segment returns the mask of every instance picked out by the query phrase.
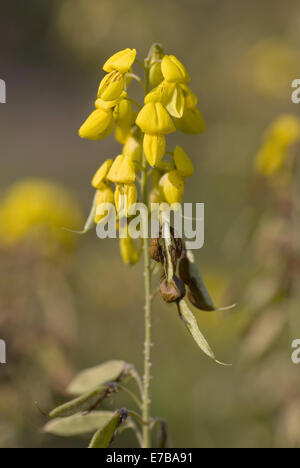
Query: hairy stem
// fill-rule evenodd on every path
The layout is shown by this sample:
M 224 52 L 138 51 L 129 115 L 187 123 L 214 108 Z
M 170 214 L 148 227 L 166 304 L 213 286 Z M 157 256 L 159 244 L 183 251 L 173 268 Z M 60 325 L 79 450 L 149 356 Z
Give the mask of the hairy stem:
M 144 422 L 143 429 L 143 448 L 151 448 L 150 419 L 150 392 L 151 370 L 151 271 L 150 262 L 149 243 L 148 238 L 144 237 L 143 242 L 144 264 L 145 299 L 145 336 L 144 359 L 144 377 L 143 382 L 144 386 L 142 410 L 142 418 Z M 142 193 L 143 203 L 148 207 L 148 170 L 146 157 L 143 155 L 142 186 Z M 145 94 L 147 94 L 149 87 L 149 70 L 145 68 Z

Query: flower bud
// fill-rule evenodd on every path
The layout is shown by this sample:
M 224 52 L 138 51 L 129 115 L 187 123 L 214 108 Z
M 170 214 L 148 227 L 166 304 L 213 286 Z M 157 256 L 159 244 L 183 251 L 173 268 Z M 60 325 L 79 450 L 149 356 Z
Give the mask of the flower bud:
M 131 206 L 135 204 L 137 201 L 138 196 L 137 189 L 134 183 L 129 185 L 117 185 L 115 192 L 114 197 L 116 208 L 118 213 L 122 213 L 123 215 L 127 217 L 128 216 L 128 212 Z
M 124 74 L 128 72 L 136 58 L 136 50 L 127 48 L 116 53 L 107 60 L 103 67 L 103 70 L 109 73 L 116 70 Z
M 143 151 L 142 144 L 140 136 L 140 130 L 136 127 L 135 129 L 131 131 L 129 135 L 127 137 L 125 143 L 123 147 L 123 155 L 129 157 L 131 161 L 139 163 L 143 162 L 142 161 L 142 155 Z
M 145 155 L 150 166 L 155 167 L 162 159 L 165 153 L 166 145 L 166 140 L 164 135 L 154 135 L 144 134 L 143 147 Z
M 132 239 L 128 234 L 127 237 L 123 238 L 120 239 L 120 250 L 122 258 L 124 263 L 132 266 L 136 264 L 139 260 L 140 256 L 140 252 L 136 251 L 134 243 Z
M 141 129 L 144 133 L 157 135 L 160 134 L 168 134 L 173 132 L 176 130 L 173 122 L 166 109 L 158 102 L 150 102 L 144 106 L 137 116 L 136 123 Z
M 194 172 L 194 167 L 192 162 L 189 157 L 185 152 L 180 146 L 176 146 L 175 150 L 174 151 L 174 157 L 173 155 L 175 165 L 177 170 L 181 176 L 185 177 L 189 177 L 193 176 Z
M 206 125 L 204 120 L 198 108 L 188 109 L 190 108 L 185 107 L 183 115 L 181 119 L 175 118 L 174 121 L 176 128 L 184 133 L 189 134 L 199 134 L 204 133 L 206 129 Z
M 81 138 L 85 138 L 93 140 L 99 140 L 109 135 L 113 130 L 115 123 L 114 124 L 113 114 L 111 110 L 106 111 L 102 109 L 98 109 L 93 111 L 80 128 L 79 131 L 79 135 Z
M 163 76 L 166 81 L 180 83 L 187 83 L 190 81 L 190 77 L 186 69 L 182 63 L 173 55 L 165 55 L 162 61 L 161 66 Z
M 156 62 L 151 66 L 149 75 L 150 81 L 151 84 L 153 88 L 157 87 L 164 79 L 161 69 L 161 62 Z
M 106 214 L 97 214 L 97 209 L 101 204 L 106 203 L 114 204 L 114 194 L 112 190 L 109 186 L 104 186 L 104 187 L 100 189 L 97 193 L 96 202 L 96 208 L 95 223 L 98 224 L 102 219 L 106 217 Z
M 98 93 L 98 98 L 104 101 L 112 101 L 118 99 L 121 95 L 123 91 L 124 87 L 124 76 L 120 73 L 118 71 L 114 71 L 105 76 L 102 80 L 99 86 Z
M 166 278 L 162 279 L 161 283 L 160 284 L 160 291 L 163 298 L 165 302 L 170 303 L 178 302 L 184 298 L 186 294 L 186 292 L 184 284 L 181 279 L 177 278 L 179 277 L 174 276 L 172 282 L 169 284 Z
M 135 181 L 135 171 L 134 166 L 132 162 L 129 158 L 122 155 L 119 155 L 114 161 L 107 176 L 107 179 L 117 184 L 133 184 Z
M 108 159 L 103 163 L 95 174 L 92 181 L 92 186 L 96 188 L 96 189 L 100 189 L 103 185 L 103 184 L 112 165 L 113 161 L 112 159 Z
M 160 181 L 159 186 L 167 202 L 171 205 L 174 203 L 182 203 L 183 198 L 184 194 L 185 182 L 183 177 L 175 170 L 167 173 L 162 177 Z

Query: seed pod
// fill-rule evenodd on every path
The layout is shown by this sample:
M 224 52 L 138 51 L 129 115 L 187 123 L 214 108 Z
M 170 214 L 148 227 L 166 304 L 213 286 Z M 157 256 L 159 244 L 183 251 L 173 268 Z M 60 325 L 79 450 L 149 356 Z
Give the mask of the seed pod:
M 160 285 L 160 290 L 162 297 L 163 298 L 165 302 L 170 303 L 178 302 L 184 298 L 186 294 L 186 292 L 185 287 L 183 283 L 179 278 L 174 275 L 173 280 L 169 285 L 168 280 L 164 277 L 161 282 Z
M 209 304 L 206 298 L 203 293 L 198 287 L 194 279 L 192 279 L 192 281 L 189 286 L 188 289 L 188 297 L 191 303 L 197 308 L 203 311 L 214 311 L 215 309 L 214 305 Z
M 187 257 L 185 252 L 179 262 L 179 275 L 182 280 L 186 285 L 190 285 L 192 280 L 189 269 L 189 261 Z
M 177 261 L 178 257 L 177 256 L 176 249 L 171 245 L 170 244 L 168 248 L 172 263 L 174 272 L 176 271 L 177 267 Z
M 178 237 L 174 237 L 174 241 L 175 245 L 177 258 L 180 259 L 182 254 L 183 248 L 183 244 L 182 239 L 181 239 Z
M 162 263 L 163 262 L 163 258 L 162 249 L 160 245 L 159 240 L 158 238 L 152 238 L 150 244 L 150 256 L 154 261 Z

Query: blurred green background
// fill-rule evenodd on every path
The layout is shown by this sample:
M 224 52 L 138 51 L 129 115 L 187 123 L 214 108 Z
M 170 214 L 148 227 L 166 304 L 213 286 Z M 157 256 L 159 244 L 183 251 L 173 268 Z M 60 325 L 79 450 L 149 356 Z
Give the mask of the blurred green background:
M 152 42 L 162 42 L 166 52 L 174 54 L 185 63 L 192 78 L 191 87 L 199 97 L 199 106 L 209 127 L 204 135 L 189 137 L 179 134 L 169 139 L 183 146 L 195 163 L 196 175 L 188 181 L 185 201 L 204 202 L 206 208 L 205 247 L 196 255 L 216 304 L 226 305 L 230 299 L 239 304 L 233 312 L 197 313 L 199 324 L 220 360 L 234 364 L 229 368 L 221 367 L 205 358 L 188 336 L 173 307 L 166 307 L 159 298 L 155 299 L 153 317 L 153 343 L 152 413 L 169 420 L 171 445 L 175 447 L 261 447 L 280 446 L 284 438 L 276 410 L 284 398 L 273 403 L 273 391 L 281 377 L 293 382 L 293 392 L 297 393 L 299 368 L 290 362 L 290 336 L 286 336 L 276 352 L 284 370 L 272 372 L 272 361 L 265 367 L 246 369 L 238 363 L 244 336 L 240 333 L 248 305 L 241 300 L 240 288 L 257 272 L 256 258 L 246 249 L 248 232 L 262 201 L 253 195 L 253 159 L 258 149 L 263 131 L 278 114 L 289 112 L 299 115 L 300 108 L 291 103 L 291 82 L 299 76 L 300 40 L 300 6 L 297 0 L 271 2 L 227 0 L 151 0 L 113 0 L 15 0 L 1 5 L 0 42 L 2 46 L 0 77 L 7 82 L 7 104 L 0 107 L 0 153 L 1 157 L 0 198 L 13 182 L 28 177 L 48 178 L 73 190 L 84 215 L 88 213 L 93 193 L 89 180 L 103 160 L 119 154 L 119 145 L 111 138 L 98 142 L 82 141 L 77 134 L 78 127 L 91 110 L 104 61 L 116 51 L 128 47 L 136 48 L 140 59 L 144 58 Z M 99 241 L 93 232 L 78 240 L 77 248 L 51 256 L 33 253 L 27 247 L 1 253 L 0 338 L 7 340 L 8 364 L 0 367 L 0 446 L 5 447 L 73 447 L 86 445 L 86 440 L 63 440 L 42 434 L 40 429 L 47 419 L 38 411 L 35 401 L 44 412 L 64 401 L 64 389 L 75 372 L 109 359 L 124 359 L 142 369 L 143 331 L 142 265 L 129 270 L 121 262 L 117 241 Z M 124 434 L 116 441 L 119 446 L 136 446 L 134 436 Z M 132 87 L 138 98 L 138 88 L 134 83 Z M 297 330 L 293 330 L 292 337 L 297 339 Z

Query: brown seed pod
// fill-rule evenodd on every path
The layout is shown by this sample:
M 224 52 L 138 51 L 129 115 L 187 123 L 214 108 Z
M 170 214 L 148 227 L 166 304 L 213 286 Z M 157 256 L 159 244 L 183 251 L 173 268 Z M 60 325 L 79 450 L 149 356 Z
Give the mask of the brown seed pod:
M 160 291 L 163 298 L 165 302 L 170 303 L 178 302 L 185 297 L 186 293 L 185 287 L 183 282 L 178 277 L 174 276 L 173 281 L 169 284 L 165 276 L 162 280 L 160 284 Z
M 190 285 L 191 281 L 192 283 L 192 278 L 190 274 L 189 261 L 185 254 L 183 254 L 180 260 L 179 265 L 179 275 L 181 279 L 186 285 Z
M 163 262 L 163 258 L 162 249 L 160 245 L 159 240 L 158 238 L 152 238 L 150 244 L 150 257 L 155 261 L 159 263 L 160 261 L 161 263 Z
M 203 311 L 212 311 L 216 309 L 213 305 L 209 304 L 206 298 L 202 292 L 198 287 L 195 280 L 193 278 L 188 287 L 188 294 L 187 294 L 190 301 L 195 307 Z
M 172 263 L 174 272 L 176 272 L 177 266 L 177 256 L 176 249 L 172 246 L 170 245 L 168 248 L 170 256 L 171 256 Z

